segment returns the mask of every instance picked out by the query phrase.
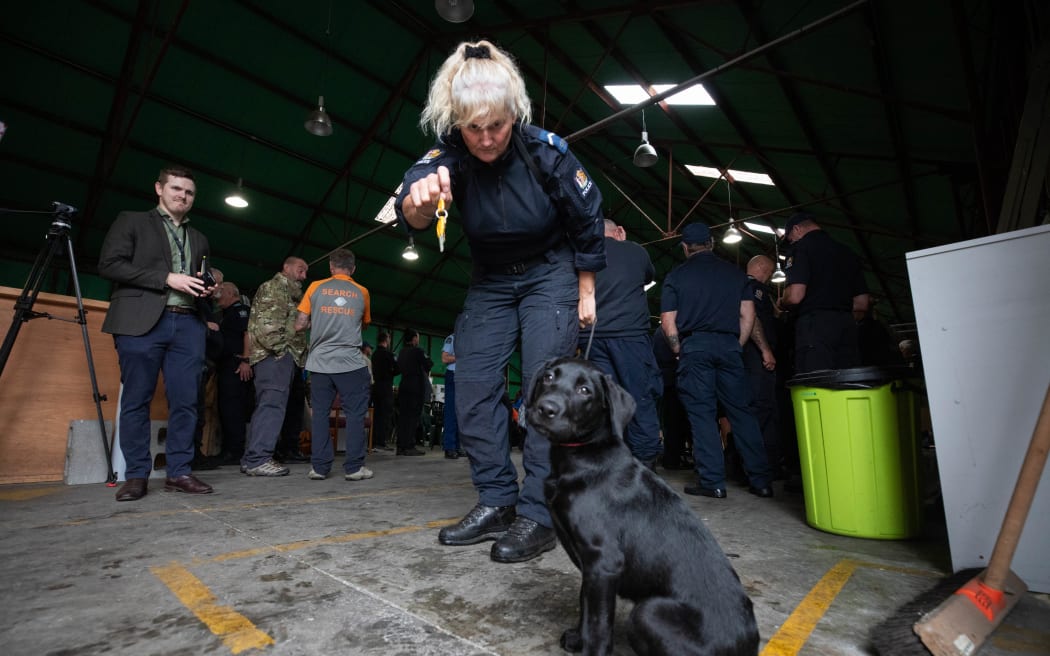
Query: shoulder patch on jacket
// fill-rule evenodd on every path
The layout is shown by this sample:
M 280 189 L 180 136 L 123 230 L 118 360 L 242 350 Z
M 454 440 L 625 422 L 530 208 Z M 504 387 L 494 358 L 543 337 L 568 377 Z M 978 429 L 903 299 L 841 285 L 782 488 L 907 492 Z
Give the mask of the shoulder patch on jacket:
M 430 150 L 422 157 L 416 162 L 417 166 L 419 164 L 431 163 L 430 162 L 442 156 L 445 152 L 444 150 L 437 148 Z
M 586 197 L 593 187 L 593 183 L 589 176 L 582 168 L 578 168 L 574 175 L 574 180 L 581 197 Z
M 538 138 L 557 150 L 563 154 L 567 152 L 568 148 L 568 144 L 564 139 L 553 133 L 545 130 L 539 129 L 537 134 Z

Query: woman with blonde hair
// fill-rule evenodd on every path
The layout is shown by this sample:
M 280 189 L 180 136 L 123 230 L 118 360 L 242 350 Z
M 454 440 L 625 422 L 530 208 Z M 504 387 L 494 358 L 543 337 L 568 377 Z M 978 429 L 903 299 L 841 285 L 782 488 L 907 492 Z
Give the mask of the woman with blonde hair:
M 505 389 L 504 371 L 521 338 L 522 386 L 527 389 L 535 372 L 545 360 L 574 354 L 579 328 L 595 322 L 594 273 L 605 267 L 602 196 L 562 138 L 530 124 L 532 107 L 521 74 L 510 56 L 488 41 L 459 44 L 435 75 L 419 122 L 424 131 L 433 133 L 438 141 L 405 175 L 403 189 L 395 205 L 400 220 L 410 230 L 428 230 L 439 208 L 455 204 L 459 214 L 449 222 L 449 232 L 461 230 L 469 242 L 474 268 L 463 310 L 456 323 L 456 406 L 461 445 L 468 454 L 479 503 L 458 523 L 440 530 L 439 541 L 446 545 L 465 545 L 495 539 L 490 556 L 497 562 L 523 562 L 555 547 L 557 543 L 543 495 L 543 482 L 549 471 L 549 443 L 543 437 L 526 437 L 523 449 L 524 481 L 519 489 L 508 438 L 508 414 L 501 402 Z

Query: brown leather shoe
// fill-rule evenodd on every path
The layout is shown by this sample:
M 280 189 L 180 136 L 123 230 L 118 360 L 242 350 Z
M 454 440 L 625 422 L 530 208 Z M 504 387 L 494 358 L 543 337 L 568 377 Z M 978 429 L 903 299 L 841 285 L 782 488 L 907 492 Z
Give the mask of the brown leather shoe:
M 180 492 L 191 494 L 208 494 L 213 492 L 213 488 L 209 485 L 201 481 L 191 474 L 187 474 L 176 478 L 167 478 L 165 482 L 165 490 Z
M 147 486 L 148 480 L 145 478 L 132 478 L 126 480 L 116 494 L 116 499 L 118 502 L 123 501 L 130 501 L 139 500 L 147 494 Z

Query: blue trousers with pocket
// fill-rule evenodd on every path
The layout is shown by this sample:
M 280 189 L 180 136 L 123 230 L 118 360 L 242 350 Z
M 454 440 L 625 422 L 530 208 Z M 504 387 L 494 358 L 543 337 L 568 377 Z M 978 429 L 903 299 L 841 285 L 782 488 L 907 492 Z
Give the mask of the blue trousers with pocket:
M 567 249 L 520 273 L 477 273 L 468 291 L 463 311 L 456 323 L 456 408 L 460 442 L 470 459 L 472 479 L 482 504 L 489 506 L 516 506 L 518 514 L 549 528 L 552 523 L 543 495 L 543 483 L 549 473 L 549 442 L 540 435 L 527 432 L 523 450 L 524 479 L 519 489 L 517 470 L 510 459 L 509 413 L 502 400 L 506 390 L 505 372 L 520 338 L 523 388 L 527 390 L 536 371 L 546 360 L 574 354 L 578 335 L 578 279 L 570 253 Z

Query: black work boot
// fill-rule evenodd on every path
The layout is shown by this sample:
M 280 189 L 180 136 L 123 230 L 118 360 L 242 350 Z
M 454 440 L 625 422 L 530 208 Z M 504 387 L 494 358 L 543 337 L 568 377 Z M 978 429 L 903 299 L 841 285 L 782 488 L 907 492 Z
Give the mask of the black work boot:
M 516 515 L 515 506 L 492 507 L 483 505 L 479 503 L 462 519 L 457 524 L 442 528 L 439 534 L 439 542 L 444 545 L 457 546 L 474 544 L 489 539 L 496 539 L 506 531 L 513 523 Z
M 504 535 L 498 539 L 491 549 L 491 559 L 497 562 L 506 563 L 513 563 L 526 561 L 555 548 L 557 544 L 556 534 L 553 528 L 544 527 L 533 520 L 519 516 Z

